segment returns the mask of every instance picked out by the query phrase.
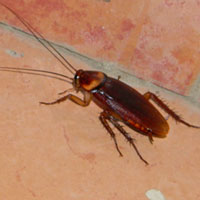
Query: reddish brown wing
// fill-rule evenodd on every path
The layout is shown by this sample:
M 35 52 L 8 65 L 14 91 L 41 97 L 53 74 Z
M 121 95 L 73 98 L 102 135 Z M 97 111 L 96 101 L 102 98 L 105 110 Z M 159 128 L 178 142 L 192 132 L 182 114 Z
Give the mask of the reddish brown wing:
M 93 91 L 93 100 L 101 107 L 105 110 L 109 111 L 116 117 L 121 120 L 126 124 L 127 124 L 131 127 L 135 128 L 144 133 L 146 133 L 148 129 L 152 130 L 154 135 L 160 137 L 165 137 L 168 132 L 169 128 L 168 124 L 160 113 L 146 98 L 134 89 L 119 80 L 108 77 L 105 82 L 98 90 Z

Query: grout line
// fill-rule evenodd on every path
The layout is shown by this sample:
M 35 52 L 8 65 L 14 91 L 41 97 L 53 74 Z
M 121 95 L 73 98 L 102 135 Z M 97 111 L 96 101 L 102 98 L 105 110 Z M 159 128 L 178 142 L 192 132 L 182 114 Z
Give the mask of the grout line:
M 100 70 L 107 74 L 111 75 L 116 78 L 120 75 L 121 76 L 121 80 L 137 88 L 138 87 L 143 87 L 147 88 L 147 90 L 154 92 L 154 93 L 160 91 L 168 95 L 173 99 L 173 98 L 177 98 L 191 104 L 192 105 L 196 107 L 200 108 L 200 102 L 198 102 L 198 101 L 200 97 L 200 78 L 197 79 L 197 80 L 192 87 L 189 93 L 189 96 L 184 96 L 177 93 L 169 90 L 160 86 L 158 86 L 150 82 L 138 78 L 132 74 L 127 70 L 123 68 L 123 66 L 113 62 L 103 61 L 99 59 L 95 59 L 87 56 L 78 52 L 71 47 L 55 43 L 51 41 L 49 41 L 52 45 L 65 55 L 71 56 L 79 60 L 88 65 L 93 69 L 96 70 Z M 7 24 L 2 22 L 0 22 L 0 28 L 13 33 L 22 37 L 24 37 L 36 41 L 33 35 L 13 26 Z

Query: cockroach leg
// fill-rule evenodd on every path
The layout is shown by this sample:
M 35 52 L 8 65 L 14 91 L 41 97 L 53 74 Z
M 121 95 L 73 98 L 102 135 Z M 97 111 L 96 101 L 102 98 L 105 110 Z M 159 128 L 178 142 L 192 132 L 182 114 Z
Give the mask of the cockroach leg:
M 147 100 L 151 100 L 150 99 L 155 103 L 162 109 L 167 113 L 178 122 L 182 123 L 189 127 L 196 128 L 200 128 L 199 126 L 197 126 L 190 124 L 185 121 L 178 115 L 172 110 L 161 100 L 154 94 L 150 92 L 148 92 L 144 94 L 144 96 Z
M 153 141 L 153 137 L 152 134 L 153 136 L 152 131 L 151 129 L 148 129 L 148 134 L 147 132 L 149 140 L 152 145 L 153 143 L 154 139 Z
M 121 78 L 121 76 L 119 74 L 117 80 L 120 80 Z
M 59 92 L 58 95 L 62 95 L 68 92 L 72 92 L 76 89 L 73 88 L 69 88 L 71 89 L 64 90 L 63 92 Z
M 115 134 L 112 130 L 107 121 L 108 119 L 109 121 L 109 118 L 105 112 L 102 112 L 99 117 L 99 118 L 101 122 L 108 132 L 113 140 L 114 140 L 115 146 L 120 156 L 124 156 L 123 155 L 119 149 L 115 135 Z
M 136 146 L 134 142 L 134 140 L 124 129 L 113 117 L 110 117 L 110 121 L 122 134 L 127 140 L 135 150 L 140 159 L 147 165 L 149 164 L 142 156 Z
M 83 95 L 84 93 L 84 98 L 83 100 L 76 96 L 71 94 L 69 94 L 58 99 L 52 102 L 40 102 L 40 104 L 49 105 L 51 105 L 55 104 L 60 103 L 68 99 L 77 104 L 84 107 L 89 105 L 90 101 L 91 103 L 92 95 L 88 92 L 84 92 Z
M 60 103 L 70 98 L 71 94 L 69 94 L 67 95 L 62 97 L 52 102 L 40 102 L 40 104 L 48 105 L 52 105 L 55 104 Z

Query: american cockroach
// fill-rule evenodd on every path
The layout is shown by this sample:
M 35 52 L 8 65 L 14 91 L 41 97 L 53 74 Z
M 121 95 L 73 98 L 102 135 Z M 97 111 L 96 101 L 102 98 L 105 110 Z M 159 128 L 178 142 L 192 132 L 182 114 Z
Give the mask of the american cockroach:
M 59 73 L 42 70 L 19 68 L 0 67 L 0 71 L 7 71 L 41 75 L 59 79 L 72 84 L 75 92 L 81 92 L 83 95 L 83 100 L 72 94 L 68 94 L 52 102 L 40 102 L 40 104 L 49 105 L 60 103 L 66 100 L 70 100 L 79 105 L 84 107 L 89 105 L 92 100 L 103 110 L 99 115 L 99 119 L 110 135 L 120 156 L 122 156 L 122 154 L 117 143 L 115 134 L 109 124 L 109 121 L 122 134 L 135 150 L 137 154 L 144 163 L 148 164 L 148 162 L 142 157 L 137 148 L 132 137 L 130 135 L 120 124 L 120 122 L 126 125 L 132 129 L 148 137 L 151 143 L 153 142 L 153 137 L 157 137 L 162 138 L 166 137 L 169 131 L 169 126 L 166 120 L 149 100 L 151 100 L 178 122 L 182 123 L 187 126 L 193 128 L 200 128 L 200 126 L 192 125 L 184 120 L 172 110 L 160 99 L 155 94 L 148 92 L 143 95 L 128 85 L 117 79 L 109 77 L 105 73 L 98 71 L 88 71 L 80 69 L 78 70 L 73 67 L 55 48 L 55 47 L 40 34 L 33 27 L 10 8 L 0 2 L 0 4 L 14 14 L 34 36 L 36 40 L 42 44 L 68 71 L 73 74 L 73 78 Z M 69 90 L 67 90 L 62 93 L 69 92 Z

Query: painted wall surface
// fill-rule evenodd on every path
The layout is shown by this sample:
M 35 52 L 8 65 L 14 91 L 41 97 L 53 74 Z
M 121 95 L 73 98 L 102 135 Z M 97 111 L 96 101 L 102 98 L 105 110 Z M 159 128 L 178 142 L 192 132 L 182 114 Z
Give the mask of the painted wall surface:
M 181 0 L 171 1 L 173 0 L 128 0 L 124 1 L 120 0 L 111 1 L 97 0 L 61 0 L 57 1 L 51 0 L 21 0 L 15 1 L 9 0 L 5 1 L 1 0 L 9 6 L 15 9 L 20 15 L 26 19 L 41 33 L 48 39 L 64 45 L 68 45 L 82 54 L 103 61 L 110 61 L 121 65 L 121 67 L 140 78 L 150 81 L 156 84 L 184 95 L 192 95 L 191 92 L 199 92 L 199 86 L 200 61 L 199 57 L 200 45 L 200 4 L 198 0 L 187 1 Z M 1 19 L 16 26 L 26 30 L 14 16 L 10 14 L 4 9 L 1 8 Z M 200 97 L 196 94 L 198 101 Z

